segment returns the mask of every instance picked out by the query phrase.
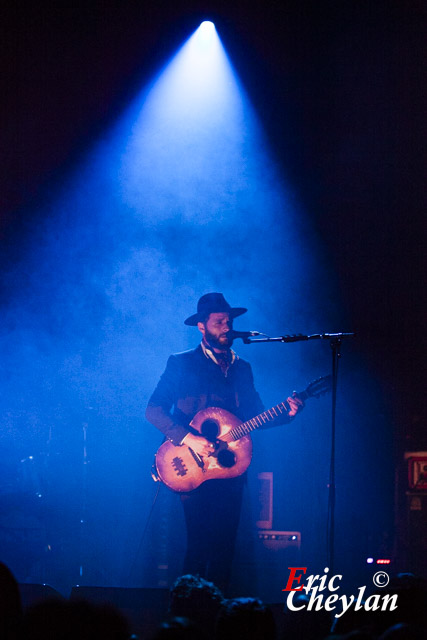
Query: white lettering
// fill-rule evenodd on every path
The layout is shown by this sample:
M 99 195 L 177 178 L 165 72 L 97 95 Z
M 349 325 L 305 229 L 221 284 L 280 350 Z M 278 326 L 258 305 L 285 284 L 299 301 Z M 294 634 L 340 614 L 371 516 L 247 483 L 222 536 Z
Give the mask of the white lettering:
M 315 576 L 312 575 L 307 578 L 307 582 L 304 588 L 307 594 L 311 590 L 313 582 L 314 583 L 320 577 L 319 575 L 315 575 Z
M 340 580 L 342 579 L 342 575 L 336 575 L 331 578 L 330 579 L 328 585 L 328 590 L 331 591 L 335 591 L 339 589 L 340 587 L 339 585 L 335 587 L 333 586 L 334 580 L 338 579 Z
M 329 568 L 327 566 L 324 570 L 325 575 L 321 578 L 319 589 L 321 591 L 323 591 L 326 587 L 327 573 L 329 572 Z
M 359 587 L 357 599 L 355 607 L 355 611 L 357 611 L 363 608 L 363 599 L 366 588 L 366 586 L 362 586 L 364 587 Z
M 325 601 L 324 606 L 325 610 L 330 611 L 331 611 L 335 608 L 333 605 L 333 603 L 337 602 L 339 597 L 336 593 L 332 595 L 328 596 Z
M 330 577 L 328 582 L 328 576 L 329 568 L 325 567 L 323 576 L 315 575 L 309 576 L 303 590 L 309 598 L 308 603 L 305 597 L 298 602 L 294 604 L 294 595 L 299 592 L 296 589 L 289 591 L 286 601 L 287 608 L 291 611 L 300 611 L 304 609 L 318 611 L 324 609 L 329 612 L 336 609 L 336 603 L 339 602 L 341 610 L 335 614 L 335 618 L 339 618 L 352 607 L 356 611 L 363 609 L 366 611 L 376 611 L 381 608 L 382 611 L 397 609 L 397 603 L 398 595 L 387 594 L 382 597 L 378 594 L 371 595 L 364 601 L 366 586 L 359 587 L 357 596 L 353 595 L 349 596 L 345 595 L 340 596 L 335 593 L 329 595 L 320 593 L 326 589 L 330 592 L 338 591 L 340 587 L 338 583 L 344 577 L 341 575 L 337 575 Z
M 298 611 L 305 608 L 305 604 L 299 607 L 295 607 L 293 603 L 293 596 L 298 592 L 294 591 L 290 591 L 287 597 L 286 603 L 289 610 L 294 611 Z
M 318 588 L 317 586 L 311 591 L 309 602 L 307 606 L 307 610 L 312 610 L 315 604 L 315 610 L 318 611 L 322 609 L 322 605 L 323 597 L 322 595 L 317 595 Z
M 354 600 L 354 595 L 350 596 L 349 601 L 347 601 L 347 597 L 348 596 L 344 595 L 339 598 L 342 602 L 342 606 L 343 606 L 342 610 L 339 614 L 335 614 L 335 617 L 338 618 L 342 616 L 350 607 L 352 604 Z
M 389 602 L 391 601 L 390 611 L 397 609 L 397 601 L 398 595 L 396 594 L 392 595 L 388 594 L 384 596 L 383 597 L 383 604 L 381 608 L 382 611 L 385 611 Z
M 380 597 L 377 593 L 376 595 L 372 595 L 367 598 L 365 602 L 365 610 L 367 611 L 374 610 L 374 611 L 379 609 L 380 608 L 379 603 Z M 372 602 L 372 607 L 371 604 L 371 600 Z

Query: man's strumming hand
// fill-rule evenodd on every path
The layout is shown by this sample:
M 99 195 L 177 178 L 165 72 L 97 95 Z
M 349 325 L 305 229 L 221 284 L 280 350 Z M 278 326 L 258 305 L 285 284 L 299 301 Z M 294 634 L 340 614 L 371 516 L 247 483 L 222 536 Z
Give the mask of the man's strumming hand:
M 181 444 L 184 444 L 191 448 L 194 452 L 202 456 L 207 456 L 214 451 L 215 447 L 212 443 L 202 436 L 198 436 L 191 433 L 188 433 L 181 442 Z

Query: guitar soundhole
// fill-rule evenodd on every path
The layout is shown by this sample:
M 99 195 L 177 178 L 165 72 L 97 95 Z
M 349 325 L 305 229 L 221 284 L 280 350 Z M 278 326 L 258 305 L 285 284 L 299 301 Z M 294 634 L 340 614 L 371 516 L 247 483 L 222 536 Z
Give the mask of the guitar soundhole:
M 223 449 L 218 452 L 217 457 L 218 462 L 222 467 L 229 468 L 233 467 L 236 462 L 236 457 L 234 453 L 229 449 Z
M 219 434 L 219 429 L 218 424 L 215 420 L 209 419 L 203 422 L 201 426 L 201 433 L 208 441 L 215 442 Z

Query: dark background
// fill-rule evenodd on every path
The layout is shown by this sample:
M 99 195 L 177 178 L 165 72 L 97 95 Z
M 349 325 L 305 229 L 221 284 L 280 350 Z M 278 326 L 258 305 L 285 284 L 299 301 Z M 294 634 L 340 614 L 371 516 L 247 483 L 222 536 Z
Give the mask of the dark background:
M 47 202 L 53 201 L 58 185 L 115 120 L 134 95 L 147 83 L 204 18 L 212 19 L 266 131 L 277 160 L 292 183 L 330 260 L 339 288 L 347 330 L 357 332 L 356 354 L 364 363 L 379 417 L 372 419 L 373 445 L 380 470 L 378 479 L 389 487 L 385 521 L 392 522 L 393 473 L 405 452 L 426 449 L 425 285 L 424 180 L 426 130 L 425 3 L 393 1 L 249 2 L 160 2 L 86 2 L 63 8 L 53 3 L 14 4 L 2 9 L 1 67 L 2 81 L 0 140 L 1 244 L 2 275 L 0 285 L 2 308 L 9 309 L 21 287 L 24 291 L 30 276 L 18 266 L 24 263 Z M 361 409 L 373 401 L 361 393 L 358 399 Z

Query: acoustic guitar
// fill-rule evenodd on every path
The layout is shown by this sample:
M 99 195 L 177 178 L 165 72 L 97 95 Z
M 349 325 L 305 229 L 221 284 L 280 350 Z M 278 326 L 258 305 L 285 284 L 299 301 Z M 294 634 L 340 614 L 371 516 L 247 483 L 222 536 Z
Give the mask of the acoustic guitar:
M 206 457 L 198 454 L 185 444 L 176 446 L 168 440 L 160 446 L 155 457 L 155 465 L 158 478 L 171 489 L 177 492 L 190 492 L 207 480 L 231 478 L 239 476 L 245 472 L 251 462 L 252 454 L 252 442 L 249 434 L 269 423 L 273 423 L 289 412 L 289 406 L 285 401 L 244 422 L 227 410 L 217 407 L 208 407 L 198 412 L 190 422 L 190 426 L 195 434 L 201 434 L 214 445 L 211 453 Z M 297 393 L 298 397 L 304 401 L 311 397 L 318 397 L 331 389 L 331 376 L 324 376 L 310 383 L 304 391 Z

